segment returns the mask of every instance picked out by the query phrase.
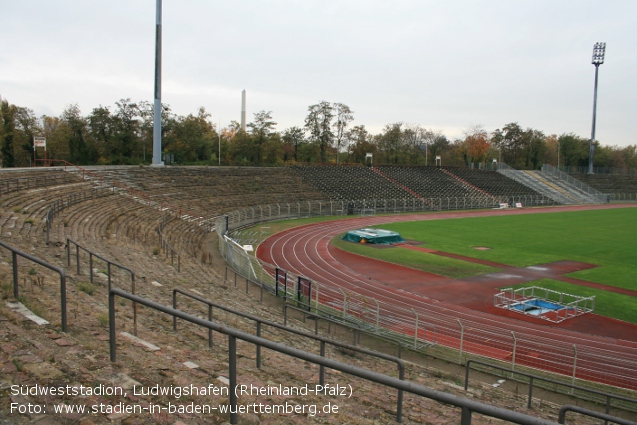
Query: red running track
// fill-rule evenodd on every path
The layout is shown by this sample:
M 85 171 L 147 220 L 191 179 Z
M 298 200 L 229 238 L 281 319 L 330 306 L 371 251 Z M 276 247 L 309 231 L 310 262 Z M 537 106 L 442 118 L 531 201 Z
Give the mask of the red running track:
M 621 205 L 607 205 L 433 213 L 344 219 L 307 225 L 284 231 L 269 238 L 258 247 L 257 255 L 260 260 L 318 283 L 326 294 L 325 288 L 355 292 L 364 297 L 376 299 L 381 306 L 382 316 L 393 318 L 394 330 L 402 322 L 402 332 L 408 323 L 414 323 L 416 312 L 421 323 L 419 337 L 431 337 L 430 331 L 425 335 L 421 328 L 436 329 L 436 343 L 459 349 L 460 341 L 460 321 L 463 327 L 463 351 L 505 360 L 512 361 L 513 340 L 516 340 L 516 363 L 553 371 L 571 376 L 576 363 L 576 377 L 637 390 L 637 326 L 616 320 L 588 314 L 556 324 L 510 312 L 485 308 L 481 311 L 461 306 L 463 299 L 480 293 L 475 284 L 465 290 L 453 288 L 458 302 L 440 301 L 427 296 L 427 282 L 440 281 L 439 276 L 343 252 L 330 244 L 332 238 L 351 229 L 391 222 L 474 217 L 489 215 L 527 214 L 590 209 L 637 207 L 633 204 Z M 492 284 L 483 296 L 485 305 L 494 303 Z M 415 332 L 411 324 L 411 336 Z

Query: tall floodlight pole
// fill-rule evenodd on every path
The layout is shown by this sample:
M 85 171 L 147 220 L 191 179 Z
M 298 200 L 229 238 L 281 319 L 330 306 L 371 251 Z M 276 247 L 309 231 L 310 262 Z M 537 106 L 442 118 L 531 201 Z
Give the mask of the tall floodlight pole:
M 246 131 L 246 93 L 245 88 L 242 92 L 242 96 L 241 115 L 241 121 L 240 126 L 241 124 L 241 130 Z
M 161 160 L 162 146 L 161 101 L 161 77 L 162 23 L 162 0 L 156 0 L 156 31 L 155 66 L 154 102 L 154 120 L 153 143 L 153 161 L 152 166 L 163 166 L 163 162 Z
M 598 80 L 598 75 L 599 65 L 604 64 L 605 51 L 606 43 L 595 43 L 592 58 L 592 63 L 595 67 L 594 97 L 593 111 L 592 128 L 591 139 L 590 143 L 589 166 L 588 174 L 593 174 L 593 167 L 595 144 L 596 111 Z

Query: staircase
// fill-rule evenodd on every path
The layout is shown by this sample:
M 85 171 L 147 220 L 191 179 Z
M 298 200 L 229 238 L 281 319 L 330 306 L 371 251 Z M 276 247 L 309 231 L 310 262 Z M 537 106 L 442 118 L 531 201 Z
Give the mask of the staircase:
M 587 186 L 580 182 L 580 186 L 575 184 L 562 178 L 558 175 L 547 170 L 543 166 L 543 171 L 530 171 L 516 170 L 502 163 L 498 164 L 498 172 L 536 191 L 560 204 L 570 205 L 583 204 L 594 204 L 603 202 L 604 195 Z

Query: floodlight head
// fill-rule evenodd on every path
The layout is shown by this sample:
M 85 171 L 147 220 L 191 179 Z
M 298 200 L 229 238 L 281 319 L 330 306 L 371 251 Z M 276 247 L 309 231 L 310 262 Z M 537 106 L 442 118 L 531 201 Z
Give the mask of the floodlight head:
M 596 66 L 600 65 L 604 63 L 605 51 L 606 43 L 604 42 L 598 42 L 600 43 L 595 43 L 594 46 L 592 58 L 592 64 L 596 65 Z

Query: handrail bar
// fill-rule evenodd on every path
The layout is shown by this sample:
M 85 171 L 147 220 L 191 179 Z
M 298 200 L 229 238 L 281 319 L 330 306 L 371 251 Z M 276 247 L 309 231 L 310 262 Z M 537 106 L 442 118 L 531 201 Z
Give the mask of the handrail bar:
M 577 406 L 569 405 L 565 405 L 561 407 L 559 412 L 558 421 L 559 424 L 565 424 L 566 414 L 569 411 L 592 417 L 599 419 L 603 419 L 605 423 L 610 422 L 616 423 L 620 425 L 637 425 L 637 423 L 632 421 L 621 418 L 616 417 L 606 414 L 594 411 Z
M 108 283 L 108 289 L 111 290 L 111 265 L 129 272 L 131 276 L 131 288 L 132 294 L 135 294 L 136 289 L 135 280 L 135 272 L 131 269 L 110 260 L 96 253 L 95 253 L 67 237 L 67 242 L 66 246 L 67 250 L 67 263 L 70 268 L 71 264 L 71 259 L 70 248 L 71 244 L 74 244 L 76 248 L 76 254 L 77 274 L 80 275 L 80 264 L 79 253 L 80 249 L 88 253 L 89 255 L 89 271 L 91 284 L 94 284 L 93 275 L 93 257 L 96 257 L 107 263 Z M 137 312 L 136 303 L 133 303 L 133 311 L 134 335 L 137 335 Z
M 67 256 L 68 266 L 71 267 L 70 245 L 72 244 L 76 246 L 77 270 L 77 274 L 80 274 L 79 254 L 79 250 L 83 250 L 89 254 L 90 268 L 90 275 L 91 283 L 93 283 L 93 278 L 92 257 L 95 257 L 107 263 L 108 269 L 108 287 L 111 288 L 110 266 L 112 265 L 116 267 L 124 270 L 130 273 L 131 276 L 132 290 L 135 295 L 135 272 L 131 269 L 106 258 L 103 256 L 92 251 L 69 238 L 67 238 Z
M 464 390 L 468 389 L 470 367 L 471 363 L 479 364 L 483 366 L 489 367 L 511 373 L 513 373 L 524 376 L 530 379 L 529 386 L 529 392 L 527 408 L 531 409 L 531 405 L 533 385 L 533 380 L 537 379 L 548 383 L 560 385 L 573 389 L 586 392 L 597 395 L 606 397 L 606 414 L 609 414 L 611 402 L 611 399 L 619 400 L 637 404 L 637 399 L 630 398 L 612 394 L 601 391 L 575 385 L 555 380 L 550 379 L 500 366 L 476 360 L 469 359 L 466 364 L 465 383 Z
M 320 348 L 321 356 L 325 356 L 325 344 L 329 344 L 372 356 L 382 359 L 391 361 L 397 364 L 398 371 L 400 380 L 404 380 L 405 368 L 405 364 L 403 360 L 397 357 L 356 346 L 339 342 L 328 338 L 292 328 L 281 324 L 264 319 L 258 316 L 243 312 L 218 304 L 199 296 L 178 288 L 173 289 L 173 308 L 177 310 L 177 292 L 206 304 L 211 307 L 215 307 L 231 313 L 257 322 L 256 335 L 260 336 L 261 328 L 260 324 L 263 324 L 301 336 L 319 341 L 321 344 Z M 402 417 L 402 409 L 403 393 L 400 389 L 398 395 L 397 421 L 400 422 Z M 260 369 L 260 346 L 256 345 L 256 367 Z M 323 386 L 325 374 L 323 366 L 321 366 L 319 376 L 319 384 Z M 177 317 L 173 315 L 173 330 L 177 331 Z M 208 320 L 212 320 L 211 308 L 208 310 Z M 209 334 L 209 346 L 211 346 L 212 340 L 212 331 Z
M 0 245 L 12 252 L 14 298 L 18 299 L 19 295 L 18 280 L 18 268 L 17 255 L 21 256 L 40 265 L 56 272 L 60 275 L 60 281 L 61 303 L 60 301 L 62 331 L 67 332 L 66 284 L 66 275 L 65 270 L 38 258 L 14 248 L 0 240 Z
M 86 180 L 85 179 L 85 175 L 91 175 L 99 179 L 101 185 L 103 181 L 103 176 L 97 173 L 81 167 L 77 165 L 71 163 L 65 160 L 55 159 L 35 159 L 36 166 L 38 161 L 42 162 L 46 165 L 50 165 L 51 163 L 56 162 L 62 163 L 64 167 L 64 171 L 68 171 L 65 169 L 68 167 L 74 167 L 78 169 L 82 172 L 82 179 Z
M 34 187 L 45 187 L 54 185 L 60 183 L 59 180 L 63 180 L 63 183 L 68 183 L 70 179 L 68 175 L 63 174 L 61 175 L 56 175 L 50 176 L 44 175 L 28 176 L 0 179 L 0 195 Z M 26 180 L 26 187 L 20 187 L 20 182 Z M 38 184 L 38 180 L 44 180 L 44 184 Z M 11 184 L 15 183 L 13 190 Z M 34 185 L 30 186 L 33 179 Z M 6 190 L 2 190 L 4 186 L 6 186 Z M 52 184 L 47 184 L 48 182 Z
M 229 401 L 231 412 L 236 410 L 238 398 L 235 391 L 237 387 L 236 344 L 237 339 L 273 350 L 306 361 L 368 380 L 377 383 L 425 397 L 461 408 L 461 425 L 470 425 L 472 413 L 477 413 L 495 418 L 509 421 L 522 425 L 554 425 L 558 423 L 538 418 L 440 391 L 435 390 L 407 381 L 403 381 L 392 377 L 310 353 L 256 336 L 224 325 L 203 319 L 126 292 L 113 287 L 109 292 L 109 330 L 110 358 L 111 362 L 116 362 L 115 296 L 125 298 L 161 312 L 178 317 L 189 322 L 208 328 L 228 336 L 229 342 Z M 237 413 L 230 413 L 230 424 L 237 424 Z
M 171 264 L 175 263 L 174 262 L 174 257 L 176 253 L 177 256 L 178 263 L 177 272 L 180 273 L 181 256 L 179 252 L 172 247 L 168 242 L 166 237 L 164 236 L 163 231 L 165 223 L 165 216 L 161 223 L 158 226 L 157 230 L 159 238 L 160 249 L 164 250 L 167 257 L 169 249 L 171 253 Z
M 315 321 L 315 334 L 318 334 L 318 321 L 321 320 L 328 322 L 328 333 L 330 332 L 329 327 L 332 323 L 352 331 L 352 333 L 357 334 L 358 332 L 358 339 L 360 342 L 360 334 L 365 334 L 388 342 L 397 345 L 398 349 L 398 354 L 396 357 L 401 358 L 401 356 L 403 345 L 399 340 L 381 336 L 378 334 L 367 330 L 358 326 L 354 323 L 349 323 L 343 320 L 338 320 L 318 314 L 313 314 L 301 308 L 288 304 L 283 305 L 284 317 L 284 324 L 287 324 L 287 311 L 289 308 L 305 315 L 310 315 L 314 317 Z M 355 335 L 354 339 L 357 339 Z

